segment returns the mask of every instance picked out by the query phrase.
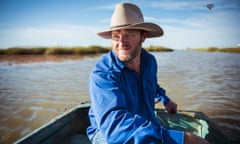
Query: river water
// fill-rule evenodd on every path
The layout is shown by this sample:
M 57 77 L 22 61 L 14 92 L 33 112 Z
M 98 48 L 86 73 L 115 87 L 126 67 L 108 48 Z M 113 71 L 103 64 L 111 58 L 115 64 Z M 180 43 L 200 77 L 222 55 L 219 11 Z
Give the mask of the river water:
M 88 93 L 88 79 L 89 73 L 101 56 L 67 59 L 56 61 L 51 60 L 34 62 L 18 62 L 18 57 L 14 60 L 0 60 L 0 143 L 11 143 L 23 136 L 31 132 L 35 129 L 80 103 L 89 100 Z M 202 111 L 215 121 L 223 131 L 227 133 L 231 138 L 240 142 L 240 86 L 240 54 L 228 53 L 215 53 L 184 51 L 176 51 L 172 52 L 153 52 L 158 62 L 159 70 L 158 74 L 159 80 L 159 84 L 166 89 L 167 93 L 178 105 L 179 109 Z

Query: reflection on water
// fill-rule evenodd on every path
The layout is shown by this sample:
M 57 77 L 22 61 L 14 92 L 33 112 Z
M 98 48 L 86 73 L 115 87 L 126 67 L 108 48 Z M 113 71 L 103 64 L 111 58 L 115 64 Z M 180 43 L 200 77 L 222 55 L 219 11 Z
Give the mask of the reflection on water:
M 55 62 L 50 61 L 34 63 L 11 64 L 4 62 L 0 62 L 0 136 L 0 143 L 10 143 L 27 134 L 49 121 L 56 116 L 84 101 L 89 100 L 88 93 L 88 77 L 91 70 L 99 57 L 98 57 L 70 60 Z M 177 102 L 180 109 L 201 111 L 205 113 L 220 125 L 219 126 L 233 138 L 240 141 L 239 135 L 240 129 L 240 114 L 239 110 L 240 96 L 240 54 L 213 53 L 176 51 L 169 53 L 153 53 L 157 58 L 159 66 L 159 71 L 158 75 L 160 85 L 167 89 L 167 94 L 175 101 Z

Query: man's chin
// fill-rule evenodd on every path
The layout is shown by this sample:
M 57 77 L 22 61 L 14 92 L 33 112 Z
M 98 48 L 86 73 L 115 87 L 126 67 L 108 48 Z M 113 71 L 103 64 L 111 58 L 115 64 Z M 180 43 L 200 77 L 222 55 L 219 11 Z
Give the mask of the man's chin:
M 123 62 L 127 62 L 131 60 L 131 56 L 129 55 L 119 55 L 118 58 Z

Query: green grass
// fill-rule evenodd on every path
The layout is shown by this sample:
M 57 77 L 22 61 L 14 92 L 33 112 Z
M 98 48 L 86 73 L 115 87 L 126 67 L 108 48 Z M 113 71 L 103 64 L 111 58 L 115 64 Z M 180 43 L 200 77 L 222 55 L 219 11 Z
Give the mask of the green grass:
M 213 47 L 209 47 L 207 48 L 199 48 L 187 49 L 190 50 L 199 51 L 214 52 L 223 52 L 236 53 L 240 53 L 240 47 L 233 47 L 223 48 Z

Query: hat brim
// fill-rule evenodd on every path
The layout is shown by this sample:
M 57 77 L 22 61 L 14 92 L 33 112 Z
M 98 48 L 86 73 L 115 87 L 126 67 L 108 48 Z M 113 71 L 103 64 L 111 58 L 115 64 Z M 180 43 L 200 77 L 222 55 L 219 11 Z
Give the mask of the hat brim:
M 164 34 L 163 29 L 159 26 L 153 23 L 143 22 L 144 23 L 133 24 L 125 26 L 121 26 L 113 28 L 112 28 L 109 30 L 97 33 L 99 36 L 107 39 L 111 39 L 111 32 L 116 30 L 127 29 L 132 29 L 141 30 L 145 31 L 147 35 L 145 36 L 148 38 L 159 37 L 163 35 Z

